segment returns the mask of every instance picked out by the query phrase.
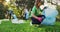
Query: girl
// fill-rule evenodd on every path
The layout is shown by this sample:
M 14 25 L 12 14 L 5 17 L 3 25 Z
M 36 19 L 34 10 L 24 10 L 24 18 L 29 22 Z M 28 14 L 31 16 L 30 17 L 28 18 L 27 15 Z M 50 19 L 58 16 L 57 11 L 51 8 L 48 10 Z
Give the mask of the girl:
M 24 9 L 25 19 L 28 20 L 29 18 L 29 12 L 27 8 L 27 7 L 26 5 Z
M 39 8 L 42 4 L 43 2 L 40 0 L 36 0 L 35 3 L 35 4 L 31 12 L 31 14 L 32 24 L 39 24 L 37 25 L 41 24 L 42 20 L 46 17 L 40 13 L 43 11 Z

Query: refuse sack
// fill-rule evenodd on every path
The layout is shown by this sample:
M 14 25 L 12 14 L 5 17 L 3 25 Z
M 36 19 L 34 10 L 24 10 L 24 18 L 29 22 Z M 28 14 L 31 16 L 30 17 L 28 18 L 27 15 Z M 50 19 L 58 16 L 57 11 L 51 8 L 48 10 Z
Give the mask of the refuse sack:
M 45 15 L 46 18 L 45 18 L 41 24 L 48 25 L 54 25 L 54 24 L 56 20 L 56 16 L 58 15 L 58 11 L 55 9 L 54 9 L 47 7 L 47 8 L 43 10 L 42 14 Z

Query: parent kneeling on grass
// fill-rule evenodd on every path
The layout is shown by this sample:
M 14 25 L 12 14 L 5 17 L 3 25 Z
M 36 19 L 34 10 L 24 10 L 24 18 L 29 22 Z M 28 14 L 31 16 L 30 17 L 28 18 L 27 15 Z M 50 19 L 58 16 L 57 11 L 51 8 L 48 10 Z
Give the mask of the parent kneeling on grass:
M 47 8 L 43 10 L 42 14 L 45 15 L 46 18 L 43 20 L 41 24 L 46 25 L 54 25 L 56 21 L 56 16 L 58 15 L 58 11 L 55 9 L 51 9 L 53 8 L 45 7 Z

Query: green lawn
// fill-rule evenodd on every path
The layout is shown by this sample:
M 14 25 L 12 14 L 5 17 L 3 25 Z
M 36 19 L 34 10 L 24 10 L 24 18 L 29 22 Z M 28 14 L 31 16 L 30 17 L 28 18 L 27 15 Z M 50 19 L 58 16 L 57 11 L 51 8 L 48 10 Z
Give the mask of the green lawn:
M 5 22 L 3 21 L 1 25 L 0 23 L 0 32 L 60 32 L 60 22 L 55 22 L 57 23 L 53 26 L 47 26 L 43 25 L 39 27 L 30 26 L 29 21 L 25 21 L 27 22 L 23 24 L 12 24 L 11 21 Z

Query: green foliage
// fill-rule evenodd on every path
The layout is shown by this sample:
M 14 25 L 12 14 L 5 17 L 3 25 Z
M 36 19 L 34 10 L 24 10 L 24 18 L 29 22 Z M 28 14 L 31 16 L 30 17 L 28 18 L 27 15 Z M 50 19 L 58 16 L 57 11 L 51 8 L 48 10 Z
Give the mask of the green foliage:
M 27 1 L 28 3 L 27 2 L 28 8 L 32 8 L 34 5 L 35 0 L 29 0 Z
M 20 1 L 16 1 L 18 5 L 18 6 L 23 6 L 27 5 L 28 7 L 27 8 L 29 9 L 33 7 L 34 5 L 34 1 L 36 0 L 18 0 Z M 22 4 L 23 4 L 24 5 L 22 5 Z
M 58 5 L 57 4 L 57 8 L 59 15 L 57 17 L 58 20 L 60 20 L 60 6 Z
M 9 9 L 11 7 L 12 8 L 15 15 L 20 18 L 22 15 L 23 17 L 23 13 L 24 9 L 21 7 L 16 7 L 14 4 L 13 6 L 9 5 Z
M 0 5 L 0 19 L 1 19 L 5 18 L 4 14 L 5 10 L 4 11 L 4 6 L 1 2 Z

